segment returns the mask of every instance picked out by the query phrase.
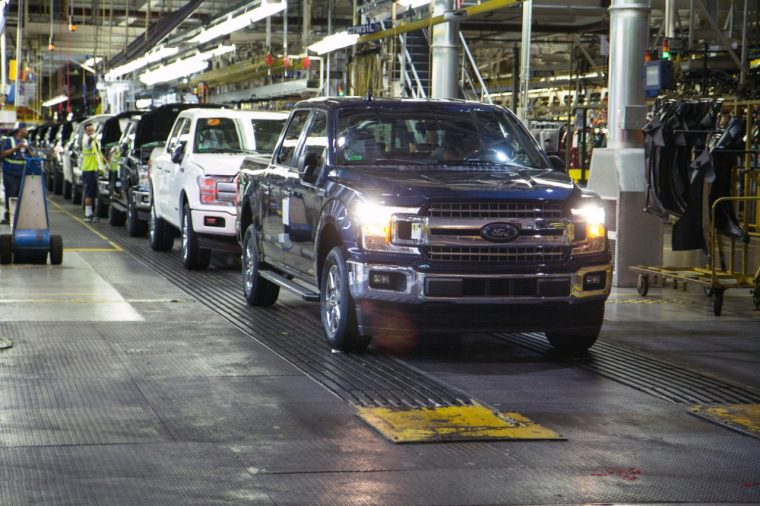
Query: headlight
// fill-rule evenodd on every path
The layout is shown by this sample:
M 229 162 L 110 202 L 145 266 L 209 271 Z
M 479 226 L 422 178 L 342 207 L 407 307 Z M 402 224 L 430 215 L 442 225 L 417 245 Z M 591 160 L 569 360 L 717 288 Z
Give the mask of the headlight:
M 573 255 L 580 254 L 602 252 L 606 250 L 605 210 L 599 201 L 585 204 L 577 208 L 572 209 L 573 223 L 574 230 L 573 237 L 575 246 L 572 252 Z
M 397 225 L 400 219 L 407 218 L 411 220 L 418 219 L 419 208 L 413 208 L 389 206 L 385 206 L 369 202 L 362 202 L 356 206 L 354 215 L 362 235 L 362 247 L 367 250 L 376 251 L 387 251 L 403 253 L 419 253 L 416 248 L 405 245 L 394 244 L 397 233 Z M 409 245 L 408 241 L 403 242 Z

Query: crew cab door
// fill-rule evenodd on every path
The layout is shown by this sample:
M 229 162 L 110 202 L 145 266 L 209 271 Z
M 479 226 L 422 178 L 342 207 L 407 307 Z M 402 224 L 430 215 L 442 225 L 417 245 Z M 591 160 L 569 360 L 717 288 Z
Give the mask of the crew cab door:
M 316 229 L 322 204 L 322 190 L 315 186 L 324 167 L 327 154 L 327 114 L 324 110 L 314 109 L 311 114 L 306 132 L 297 152 L 296 172 L 298 177 L 288 179 L 284 191 L 283 208 L 284 228 L 289 240 L 295 245 L 291 250 L 293 254 L 292 259 L 294 267 L 310 277 L 314 276 Z
M 164 153 L 156 159 L 155 167 L 154 190 L 155 205 L 160 216 L 165 219 L 170 220 L 175 203 L 178 197 L 171 194 L 174 184 L 174 179 L 177 177 L 179 165 L 172 160 L 172 155 L 180 144 L 183 134 L 187 137 L 187 133 L 189 133 L 190 121 L 188 118 L 179 118 L 167 142 Z
M 289 217 L 283 214 L 283 201 L 288 210 L 287 192 L 292 185 L 291 179 L 298 179 L 298 174 L 296 166 L 298 161 L 298 151 L 310 113 L 309 109 L 300 109 L 292 113 L 283 138 L 274 154 L 271 165 L 262 181 L 260 198 L 263 204 L 262 227 L 263 231 L 262 244 L 264 255 L 274 263 L 278 263 L 289 267 L 294 265 L 293 243 L 284 228 Z

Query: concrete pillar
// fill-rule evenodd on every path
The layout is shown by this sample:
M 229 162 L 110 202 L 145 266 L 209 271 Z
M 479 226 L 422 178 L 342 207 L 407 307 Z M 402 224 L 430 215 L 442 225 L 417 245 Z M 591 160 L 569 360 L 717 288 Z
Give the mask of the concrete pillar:
M 433 26 L 432 63 L 431 98 L 459 98 L 459 93 L 457 76 L 459 57 L 459 28 L 457 23 L 450 21 Z M 453 12 L 453 0 L 434 0 L 434 16 L 443 15 L 447 12 Z
M 613 0 L 610 10 L 610 42 L 608 96 L 608 127 L 607 148 L 593 150 L 588 187 L 600 195 L 605 203 L 607 227 L 615 266 L 613 285 L 619 287 L 634 287 L 637 276 L 629 270 L 632 265 L 662 265 L 663 222 L 657 217 L 644 212 L 646 183 L 644 144 L 642 128 L 647 120 L 642 76 L 644 52 L 646 48 L 649 28 L 648 18 L 650 7 L 649 0 Z
M 517 114 L 521 121 L 527 124 L 529 113 L 529 98 L 528 93 L 530 88 L 531 68 L 531 48 L 532 26 L 532 0 L 524 0 L 522 4 L 522 26 L 520 68 L 519 106 Z

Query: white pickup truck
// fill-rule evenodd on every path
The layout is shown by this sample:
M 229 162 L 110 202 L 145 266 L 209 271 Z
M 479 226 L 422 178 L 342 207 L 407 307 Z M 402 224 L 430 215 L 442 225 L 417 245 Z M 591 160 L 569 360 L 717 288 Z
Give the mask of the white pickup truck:
M 154 149 L 151 154 L 148 169 L 152 195 L 149 225 L 149 242 L 154 251 L 171 251 L 176 234 L 182 238 L 182 262 L 186 268 L 195 270 L 208 268 L 211 250 L 239 252 L 235 234 L 236 208 L 234 200 L 236 193 L 235 178 L 245 157 L 254 154 L 268 155 L 273 151 L 287 117 L 286 113 L 242 111 L 223 109 L 194 108 L 180 112 L 164 146 Z

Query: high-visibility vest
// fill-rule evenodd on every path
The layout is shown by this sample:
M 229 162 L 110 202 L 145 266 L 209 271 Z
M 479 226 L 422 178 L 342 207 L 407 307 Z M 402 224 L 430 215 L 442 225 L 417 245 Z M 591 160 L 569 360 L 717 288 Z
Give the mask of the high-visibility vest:
M 21 153 L 16 152 L 12 154 L 3 158 L 3 162 L 16 165 L 24 166 L 26 161 Z M 9 137 L 11 144 L 11 148 L 16 148 L 15 136 Z M 17 155 L 21 158 L 12 158 Z
M 83 158 L 82 165 L 82 172 L 100 171 L 102 164 L 102 154 L 97 140 L 93 139 L 89 144 L 89 148 L 85 148 L 85 144 L 83 140 L 82 153 Z

